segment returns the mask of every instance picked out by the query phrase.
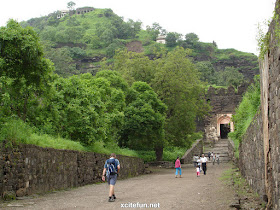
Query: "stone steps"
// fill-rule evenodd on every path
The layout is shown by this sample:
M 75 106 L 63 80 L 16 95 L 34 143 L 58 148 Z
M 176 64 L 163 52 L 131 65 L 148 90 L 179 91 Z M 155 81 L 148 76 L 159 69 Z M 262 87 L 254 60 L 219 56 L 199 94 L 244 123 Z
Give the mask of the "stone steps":
M 220 162 L 227 162 L 229 161 L 228 146 L 228 140 L 226 139 L 222 139 L 220 140 L 214 144 L 214 146 L 210 148 L 205 148 L 204 153 L 208 158 L 208 152 L 213 152 L 215 154 L 219 154 L 219 158 Z

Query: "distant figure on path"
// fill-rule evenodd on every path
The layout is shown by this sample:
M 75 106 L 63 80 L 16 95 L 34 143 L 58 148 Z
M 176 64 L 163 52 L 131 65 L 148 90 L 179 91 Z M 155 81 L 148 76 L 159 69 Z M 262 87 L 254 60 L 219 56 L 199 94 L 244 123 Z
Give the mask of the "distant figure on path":
M 203 156 L 205 155 L 203 153 L 202 156 L 200 160 L 201 160 L 202 165 L 202 169 L 204 173 L 204 175 L 206 175 L 207 165 L 207 157 Z
M 198 167 L 199 167 L 201 173 L 201 158 L 202 157 L 198 156 L 197 163 Z
M 210 161 L 212 159 L 213 160 L 214 153 L 212 151 L 211 153 L 211 157 Z
M 216 158 L 216 154 L 214 154 L 213 157 L 213 165 L 215 165 Z
M 178 175 L 178 171 L 179 171 L 180 177 L 181 178 L 182 173 L 181 169 L 181 165 L 179 156 L 178 156 L 175 162 L 175 166 L 176 172 L 175 173 L 175 177 L 176 179 Z
M 209 162 L 211 157 L 211 152 L 209 150 L 208 154 Z
M 219 154 L 216 155 L 216 160 L 219 166 L 219 161 L 220 163 L 219 158 Z
M 198 178 L 200 175 L 200 170 L 199 166 L 196 167 L 196 172 Z
M 109 202 L 114 202 L 116 198 L 115 194 L 114 193 L 114 187 L 117 180 L 117 176 L 120 169 L 120 164 L 118 159 L 116 159 L 116 156 L 113 152 L 110 157 L 110 159 L 107 159 L 104 166 L 102 180 L 105 181 L 105 174 L 106 172 L 106 176 L 108 183 L 109 187 L 110 185 L 109 192 Z
M 197 161 L 199 157 L 196 155 L 194 155 L 193 158 L 194 167 L 198 166 L 197 165 Z

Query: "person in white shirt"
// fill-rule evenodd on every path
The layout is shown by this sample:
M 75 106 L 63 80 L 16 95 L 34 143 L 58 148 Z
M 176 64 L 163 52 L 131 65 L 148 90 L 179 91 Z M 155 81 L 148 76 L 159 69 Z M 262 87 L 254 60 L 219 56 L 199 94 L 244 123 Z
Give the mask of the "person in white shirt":
M 203 153 L 202 156 L 200 159 L 200 160 L 202 164 L 202 169 L 204 173 L 204 175 L 206 175 L 207 165 L 207 159 L 204 155 Z

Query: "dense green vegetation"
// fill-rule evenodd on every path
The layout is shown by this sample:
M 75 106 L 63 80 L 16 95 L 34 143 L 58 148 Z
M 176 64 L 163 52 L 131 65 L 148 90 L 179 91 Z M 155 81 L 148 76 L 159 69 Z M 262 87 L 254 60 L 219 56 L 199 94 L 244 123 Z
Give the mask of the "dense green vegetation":
M 236 87 L 246 80 L 245 76 L 239 72 L 253 69 L 257 70 L 257 61 L 256 56 L 231 49 L 219 50 L 216 43 L 202 43 L 196 34 L 192 33 L 183 36 L 175 32 L 168 32 L 156 23 L 143 30 L 141 21 L 125 20 L 108 9 L 95 9 L 94 11 L 81 15 L 73 14 L 57 19 L 58 11 L 45 17 L 31 19 L 19 24 L 11 19 L 6 27 L 0 28 L 0 121 L 3 125 L 0 130 L 0 141 L 6 140 L 11 143 L 20 143 L 35 144 L 40 146 L 106 153 L 115 153 L 140 157 L 147 161 L 158 159 L 175 160 L 178 155 L 182 156 L 196 138 L 201 138 L 201 134 L 196 133 L 195 120 L 202 117 L 211 109 L 202 97 L 207 85 L 232 86 Z M 137 49 L 138 53 L 128 51 L 126 46 L 132 41 L 140 41 L 144 51 Z M 166 35 L 166 45 L 155 42 L 158 35 Z M 90 68 L 83 68 L 83 60 L 91 60 Z M 98 68 L 98 72 L 91 70 Z
M 245 134 L 247 129 L 251 123 L 254 117 L 258 111 L 260 106 L 260 83 L 259 76 L 255 76 L 255 82 L 251 84 L 247 90 L 247 91 L 243 97 L 242 102 L 241 102 L 236 110 L 236 114 L 233 116 L 233 120 L 235 127 L 235 128 L 234 132 L 230 133 L 229 134 L 230 138 L 234 141 L 236 149 L 236 153 L 235 153 L 238 157 L 238 148 L 239 144 L 242 140 L 242 136 Z
M 199 73 L 195 67 L 195 66 L 188 57 L 189 51 L 179 47 L 155 60 L 151 60 L 142 53 L 128 52 L 124 50 L 118 52 L 114 58 L 114 64 L 108 67 L 114 70 L 120 72 L 129 83 L 140 81 L 148 83 L 154 89 L 158 96 L 167 106 L 165 129 L 165 138 L 172 146 L 190 146 L 191 141 L 185 141 L 189 138 L 189 134 L 195 133 L 195 117 L 204 116 L 210 108 L 201 97 L 204 91 L 204 85 L 199 79 Z
M 64 149 L 75 149 L 83 151 L 94 151 L 107 153 L 113 151 L 123 154 L 143 157 L 147 160 L 165 158 L 169 160 L 184 152 L 198 136 L 194 134 L 194 126 L 186 129 L 187 121 L 194 121 L 196 109 L 192 108 L 191 103 L 186 111 L 182 106 L 174 107 L 171 112 L 165 104 L 169 102 L 170 95 L 163 95 L 160 91 L 164 90 L 164 87 L 155 85 L 162 80 L 161 78 L 168 72 L 172 73 L 174 78 L 182 82 L 175 90 L 173 86 L 176 81 L 170 81 L 170 85 L 166 90 L 173 88 L 173 94 L 184 106 L 193 99 L 203 105 L 203 101 L 198 98 L 203 87 L 198 79 L 198 73 L 191 62 L 187 59 L 185 50 L 179 48 L 158 61 L 162 68 L 154 69 L 149 82 L 132 77 L 120 64 L 116 70 L 101 70 L 94 76 L 88 73 L 76 75 L 65 78 L 53 74 L 53 63 L 44 57 L 44 53 L 40 44 L 38 36 L 31 27 L 22 28 L 17 22 L 11 20 L 6 27 L 0 27 L 0 40 L 1 50 L 0 63 L 1 73 L 0 78 L 1 84 L 0 93 L 1 115 L 0 119 L 2 126 L 0 132 L 1 141 L 5 140 L 11 143 L 25 143 Z M 166 138 L 167 125 L 174 116 L 183 122 L 181 132 L 178 127 L 176 132 L 181 134 L 172 143 L 171 138 Z M 148 57 L 138 54 L 139 60 L 121 58 L 123 63 L 131 61 L 138 65 Z M 176 57 L 181 62 L 176 64 L 178 69 L 174 72 L 173 63 Z M 132 80 L 125 81 L 125 75 L 131 76 Z M 102 65 L 106 68 L 117 68 L 117 65 L 113 67 Z M 147 67 L 140 66 L 145 72 Z M 147 66 L 155 64 L 151 61 Z M 136 74 L 137 69 L 132 68 Z M 124 56 L 129 53 L 124 51 Z M 168 118 L 165 117 L 168 110 Z M 180 116 L 181 112 L 186 116 Z M 138 152 L 130 149 L 143 151 Z M 160 94 L 155 93 L 156 89 Z M 193 115 L 189 116 L 192 111 Z
M 258 65 L 257 56 L 251 53 L 246 53 L 231 49 L 218 49 L 216 42 L 210 43 L 199 42 L 199 36 L 194 33 L 189 33 L 184 36 L 176 32 L 168 32 L 157 23 L 147 26 L 146 30 L 142 29 L 142 22 L 130 20 L 126 21 L 117 15 L 111 9 L 94 9 L 94 11 L 80 15 L 77 14 L 69 15 L 59 19 L 57 17 L 58 11 L 44 17 L 31 19 L 20 24 L 23 26 L 32 26 L 39 34 L 44 46 L 46 57 L 54 62 L 55 72 L 60 75 L 66 77 L 76 74 L 88 72 L 93 73 L 99 66 L 99 62 L 91 62 L 89 69 L 80 64 L 83 59 L 92 58 L 99 60 L 105 57 L 107 57 L 111 63 L 116 50 L 122 50 L 132 41 L 141 41 L 144 50 L 144 54 L 150 58 L 158 58 L 173 50 L 179 46 L 185 49 L 191 49 L 189 55 L 198 66 L 198 69 L 202 74 L 201 80 L 210 83 L 208 84 L 225 86 L 232 85 L 236 87 L 249 78 L 244 78 L 244 72 L 249 71 L 258 72 Z M 159 35 L 166 36 L 166 44 L 160 44 L 155 41 Z M 234 74 L 229 74 L 224 70 L 233 70 Z M 227 81 L 223 79 L 230 77 Z

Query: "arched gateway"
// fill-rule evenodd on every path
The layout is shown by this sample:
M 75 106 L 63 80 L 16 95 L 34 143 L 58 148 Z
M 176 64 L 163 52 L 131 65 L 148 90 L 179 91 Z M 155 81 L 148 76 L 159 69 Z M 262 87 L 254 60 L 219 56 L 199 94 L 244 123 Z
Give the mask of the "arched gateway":
M 231 119 L 232 118 L 232 114 L 218 114 L 217 117 L 217 136 L 218 136 L 223 139 L 226 139 L 228 137 L 228 133 L 234 131 L 234 127 L 233 123 Z

